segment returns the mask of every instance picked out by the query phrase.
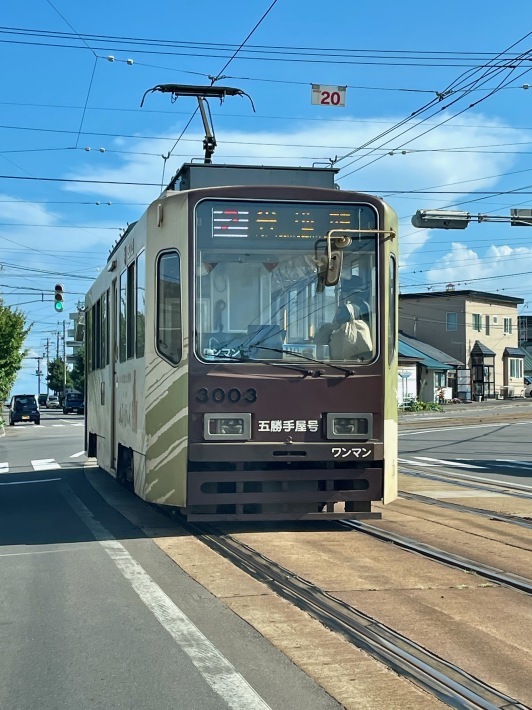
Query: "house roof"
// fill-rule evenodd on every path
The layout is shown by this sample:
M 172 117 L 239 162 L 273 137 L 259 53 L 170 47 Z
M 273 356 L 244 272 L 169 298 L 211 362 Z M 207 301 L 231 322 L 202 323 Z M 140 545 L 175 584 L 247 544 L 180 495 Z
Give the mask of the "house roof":
M 403 340 L 403 336 L 399 335 L 398 349 L 399 357 L 402 358 L 407 358 L 419 362 L 428 369 L 433 370 L 447 370 L 452 369 L 452 366 L 438 360 L 427 355 Z
M 455 366 L 463 366 L 464 363 L 443 351 L 416 338 L 399 331 L 399 340 L 410 345 L 425 355 L 443 363 Z
M 413 299 L 432 299 L 442 297 L 456 297 L 467 298 L 471 300 L 495 302 L 518 305 L 524 303 L 524 299 L 520 298 L 473 290 L 450 290 L 437 292 L 434 291 L 403 294 L 399 296 L 400 300 Z
M 526 351 L 519 347 L 515 348 L 516 347 L 506 347 L 504 351 L 504 356 L 514 357 L 525 358 L 527 354 Z
M 524 368 L 525 372 L 532 372 L 532 341 L 526 341 L 521 344 L 521 348 L 525 351 Z
M 478 340 L 476 340 L 471 352 L 472 355 L 476 355 L 480 354 L 486 356 L 491 356 L 495 357 L 496 353 Z

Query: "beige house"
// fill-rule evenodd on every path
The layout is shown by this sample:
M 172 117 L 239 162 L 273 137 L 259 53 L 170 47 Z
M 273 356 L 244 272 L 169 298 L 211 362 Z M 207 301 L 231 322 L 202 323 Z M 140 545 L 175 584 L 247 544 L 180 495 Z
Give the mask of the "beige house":
M 524 362 L 525 352 L 519 348 L 517 306 L 524 303 L 524 299 L 473 290 L 455 290 L 450 285 L 445 292 L 412 293 L 400 296 L 399 311 L 399 327 L 404 333 L 442 350 L 465 364 L 463 369 L 457 369 L 457 383 L 452 383 L 454 396 L 467 399 L 520 396 L 523 390 Z

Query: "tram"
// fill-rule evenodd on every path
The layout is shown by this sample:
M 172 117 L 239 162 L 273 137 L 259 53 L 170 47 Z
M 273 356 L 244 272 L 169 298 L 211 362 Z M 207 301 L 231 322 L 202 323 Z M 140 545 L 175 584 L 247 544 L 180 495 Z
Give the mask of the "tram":
M 126 231 L 109 253 L 107 265 L 86 294 L 86 450 L 105 471 L 131 486 L 141 499 L 177 509 L 190 520 L 290 520 L 335 519 L 380 516 L 371 503 L 393 501 L 397 495 L 397 219 L 393 209 L 377 196 L 336 189 L 334 168 L 283 168 L 190 163 L 183 165 L 168 187 Z

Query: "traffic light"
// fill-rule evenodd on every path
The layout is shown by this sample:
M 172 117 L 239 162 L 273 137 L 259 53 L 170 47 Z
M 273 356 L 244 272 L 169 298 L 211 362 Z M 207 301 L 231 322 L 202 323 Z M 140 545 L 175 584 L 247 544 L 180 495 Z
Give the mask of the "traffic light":
M 56 312 L 62 312 L 64 307 L 63 300 L 63 286 L 60 284 L 55 284 L 55 300 L 54 307 Z

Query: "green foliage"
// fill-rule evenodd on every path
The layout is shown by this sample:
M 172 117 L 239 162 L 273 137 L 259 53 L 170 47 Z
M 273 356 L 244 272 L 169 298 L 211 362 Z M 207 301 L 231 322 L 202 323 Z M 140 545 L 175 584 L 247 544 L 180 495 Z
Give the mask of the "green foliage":
M 53 391 L 57 394 L 63 393 L 64 371 L 63 359 L 58 358 L 48 363 L 48 371 L 47 380 L 49 389 Z M 73 387 L 71 375 L 67 368 L 66 377 L 66 387 Z
M 413 412 L 428 411 L 434 411 L 439 412 L 443 411 L 443 407 L 439 404 L 435 402 L 425 402 L 420 400 L 415 397 L 412 397 L 405 400 L 400 408 L 403 411 Z
M 84 392 L 85 380 L 85 351 L 84 346 L 78 349 L 75 355 L 75 361 L 71 373 L 72 385 L 78 392 Z
M 26 352 L 22 350 L 22 345 L 32 326 L 26 327 L 26 316 L 20 311 L 3 305 L 0 298 L 0 403 L 7 400 L 16 378 Z

